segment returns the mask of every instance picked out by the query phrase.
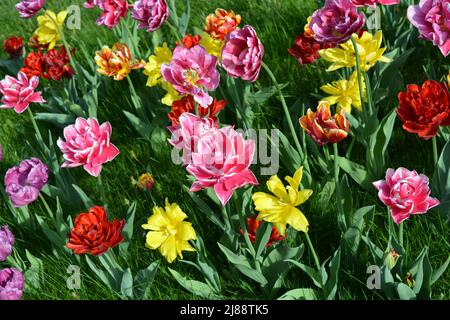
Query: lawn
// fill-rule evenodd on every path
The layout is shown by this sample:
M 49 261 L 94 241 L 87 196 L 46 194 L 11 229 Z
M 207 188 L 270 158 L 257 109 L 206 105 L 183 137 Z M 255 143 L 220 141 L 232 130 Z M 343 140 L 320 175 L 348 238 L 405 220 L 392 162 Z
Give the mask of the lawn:
M 96 204 L 106 203 L 110 217 L 125 218 L 128 209 L 133 202 L 137 203 L 134 232 L 126 257 L 119 257 L 119 262 L 130 268 L 133 273 L 160 259 L 160 265 L 147 297 L 151 299 L 200 299 L 179 285 L 169 271 L 168 266 L 188 278 L 200 279 L 201 275 L 191 266 L 178 260 L 169 265 L 159 253 L 145 247 L 145 231 L 140 227 L 151 214 L 154 205 L 163 206 L 165 198 L 178 203 L 203 239 L 212 262 L 219 270 L 223 299 L 261 299 L 268 298 L 230 264 L 217 245 L 222 233 L 199 209 L 183 186 L 191 183 L 184 167 L 172 163 L 165 132 L 157 145 L 140 136 L 125 117 L 123 111 L 135 112 L 128 81 L 115 81 L 102 76 L 98 94 L 98 119 L 111 122 L 113 130 L 112 140 L 121 152 L 115 160 L 105 165 L 102 174 L 102 186 L 81 168 L 69 169 L 76 182 Z M 308 16 L 321 5 L 321 1 L 293 0 L 191 0 L 191 17 L 188 32 L 193 33 L 203 25 L 205 17 L 219 7 L 234 11 L 242 16 L 243 23 L 254 27 L 265 47 L 264 61 L 273 71 L 278 81 L 284 85 L 283 91 L 297 132 L 302 132 L 297 120 L 302 114 L 302 105 L 313 108 L 322 93 L 320 87 L 334 79 L 335 75 L 326 72 L 327 63 L 322 61 L 306 66 L 300 65 L 287 51 L 297 35 L 302 32 Z M 55 255 L 45 234 L 35 225 L 19 225 L 2 194 L 0 198 L 0 225 L 8 224 L 15 234 L 17 254 L 24 258 L 27 250 L 34 256 L 42 260 L 39 288 L 27 287 L 23 299 L 120 299 L 119 295 L 108 288 L 91 270 L 84 259 L 75 258 L 71 253 Z M 411 260 L 419 255 L 423 247 L 428 246 L 431 266 L 437 269 L 447 258 L 450 251 L 448 219 L 431 210 L 427 215 L 416 216 L 406 222 L 404 246 Z M 47 7 L 57 12 L 75 3 L 81 7 L 81 30 L 66 30 L 65 35 L 71 46 L 77 48 L 75 58 L 90 72 L 95 54 L 104 45 L 111 46 L 120 39 L 119 32 L 95 25 L 99 10 L 87 10 L 82 7 L 84 0 L 47 0 Z M 2 178 L 7 169 L 23 160 L 36 155 L 33 150 L 39 149 L 32 124 L 27 113 L 19 115 L 11 110 L 0 110 L 0 143 L 3 147 L 4 158 L 0 163 L 0 171 Z M 308 218 L 310 226 L 309 234 L 322 262 L 339 247 L 341 236 L 337 225 L 335 196 L 331 196 L 327 204 L 318 195 L 321 190 L 314 190 L 313 197 L 301 208 Z M 387 153 L 387 167 L 397 168 L 401 166 L 433 176 L 434 168 L 431 143 L 405 132 L 397 119 Z M 344 257 L 341 261 L 336 299 L 387 299 L 382 290 L 369 290 L 366 285 L 366 267 L 373 263 L 368 247 L 362 246 L 355 257 Z M 436 48 L 414 37 L 407 46 L 416 48 L 401 70 L 403 84 L 425 81 L 432 74 L 438 79 L 448 71 L 448 61 L 441 56 Z M 384 249 L 388 241 L 386 207 L 379 201 L 375 190 L 362 189 L 354 180 L 348 179 L 354 208 L 375 205 L 375 213 L 370 226 L 371 240 Z M 16 0 L 3 0 L 0 4 L 0 41 L 12 35 L 28 39 L 37 26 L 36 19 L 20 19 L 14 7 Z M 282 114 L 282 104 L 274 94 L 269 100 L 251 108 L 252 125 L 257 128 L 277 127 L 289 137 L 288 124 Z M 130 76 L 147 114 L 156 113 L 159 120 L 152 123 L 164 129 L 168 108 L 159 104 L 160 91 L 145 86 L 146 78 L 141 72 L 133 72 Z M 298 268 L 291 268 L 278 295 L 290 289 L 313 286 L 311 279 Z M 433 296 L 450 300 L 450 274 L 447 270 L 433 287 Z M 82 282 L 79 291 L 67 288 L 67 268 L 72 264 L 80 265 Z M 140 191 L 131 181 L 145 172 L 151 172 L 156 184 L 151 192 Z M 148 59 L 156 37 L 140 29 L 138 33 L 144 61 Z M 49 131 L 54 141 L 63 134 L 61 129 L 38 119 L 38 124 L 46 142 Z M 82 202 L 74 203 L 63 203 L 63 215 L 74 217 L 87 209 Z M 396 92 L 392 92 L 380 108 L 380 117 L 387 114 L 397 106 Z M 37 201 L 29 206 L 30 215 L 46 218 L 46 209 L 42 201 Z M 232 111 L 226 109 L 220 118 L 239 127 L 245 122 Z M 388 52 L 394 49 L 394 26 L 381 24 L 387 38 Z M 254 91 L 273 85 L 269 77 L 263 70 L 259 79 L 253 86 Z M 364 165 L 365 149 L 356 143 L 352 153 L 352 160 Z M 170 29 L 163 25 L 156 35 L 168 43 L 174 43 L 175 39 Z M 299 232 L 290 232 L 285 240 L 290 246 L 299 245 L 305 241 Z M 68 79 L 60 82 L 42 82 L 60 94 L 67 86 Z M 306 249 L 301 261 L 310 266 L 314 265 L 313 256 Z M 256 189 L 264 192 L 267 177 L 258 175 L 259 170 L 254 170 L 261 184 Z M 280 177 L 294 173 L 281 162 Z M 31 105 L 32 112 L 45 112 L 46 105 Z M 47 197 L 50 207 L 56 207 L 56 200 Z M 186 260 L 194 260 L 195 254 L 184 253 Z M 444 139 L 438 139 L 438 150 L 442 149 L 445 143 Z M 184 10 L 183 1 L 177 0 L 179 12 Z M 342 151 L 350 146 L 346 140 L 340 147 Z M 404 6 L 389 10 L 406 10 Z

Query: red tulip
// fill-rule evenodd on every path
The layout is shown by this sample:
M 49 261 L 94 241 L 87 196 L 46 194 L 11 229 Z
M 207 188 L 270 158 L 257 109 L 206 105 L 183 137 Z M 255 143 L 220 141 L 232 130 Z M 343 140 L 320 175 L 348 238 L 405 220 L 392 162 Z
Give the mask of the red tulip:
M 117 246 L 125 238 L 120 234 L 125 224 L 125 220 L 115 220 L 112 222 L 108 221 L 107 215 L 103 207 L 96 206 L 90 209 L 89 213 L 82 213 L 77 216 L 74 222 L 74 226 L 69 235 L 69 240 L 66 246 L 77 254 L 85 254 L 90 253 L 95 256 L 102 254 L 110 248 Z
M 172 106 L 172 111 L 168 114 L 168 118 L 172 121 L 172 126 L 175 126 L 179 124 L 179 118 L 183 113 L 187 112 L 191 113 L 195 113 L 195 109 L 194 100 L 192 95 L 188 95 L 179 100 L 174 102 Z M 227 104 L 227 100 L 219 100 L 213 99 L 212 104 L 205 108 L 199 106 L 198 109 L 200 117 L 208 117 L 217 122 L 216 116 Z
M 15 59 L 21 57 L 23 53 L 23 49 L 24 45 L 23 39 L 19 36 L 18 37 L 10 36 L 9 38 L 4 40 L 4 44 L 3 49 L 5 52 L 9 54 L 11 59 Z
M 417 85 L 413 84 L 408 85 L 406 92 L 402 92 L 398 93 L 399 105 L 396 110 L 398 117 L 403 123 L 403 129 L 411 133 L 416 133 L 423 139 L 428 140 L 436 135 L 440 126 L 450 126 L 450 94 L 446 84 L 437 82 L 433 80 L 427 80 L 421 87 Z
M 248 228 L 247 231 L 249 238 L 252 243 L 255 243 L 258 229 L 260 226 L 262 221 L 260 221 L 256 220 L 257 215 L 254 216 L 247 219 Z M 271 246 L 276 242 L 278 242 L 284 239 L 285 239 L 286 235 L 280 235 L 278 231 L 274 225 L 269 239 L 266 245 L 266 247 L 270 247 Z M 243 236 L 243 232 L 241 228 L 240 232 Z

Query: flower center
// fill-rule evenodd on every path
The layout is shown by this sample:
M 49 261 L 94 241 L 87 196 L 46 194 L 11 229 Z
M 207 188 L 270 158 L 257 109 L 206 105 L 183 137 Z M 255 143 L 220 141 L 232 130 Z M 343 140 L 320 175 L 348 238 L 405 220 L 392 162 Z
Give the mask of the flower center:
M 188 82 L 194 84 L 199 80 L 199 77 L 198 72 L 192 69 L 188 69 L 183 71 L 183 78 Z
M 167 236 L 175 236 L 177 233 L 177 228 L 171 225 L 168 225 L 164 231 L 164 234 Z

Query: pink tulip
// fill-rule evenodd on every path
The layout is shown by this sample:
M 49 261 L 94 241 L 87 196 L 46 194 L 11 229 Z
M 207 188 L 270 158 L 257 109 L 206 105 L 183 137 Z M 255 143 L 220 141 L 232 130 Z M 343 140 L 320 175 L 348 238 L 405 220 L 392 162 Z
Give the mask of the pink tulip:
M 169 142 L 174 148 L 183 151 L 183 164 L 188 165 L 191 161 L 192 152 L 194 151 L 198 142 L 207 131 L 218 128 L 217 122 L 210 118 L 200 118 L 190 113 L 186 112 L 179 117 L 179 126 L 172 126 L 168 127 L 169 131 L 173 134 Z
M 391 208 L 391 214 L 396 224 L 400 224 L 404 220 L 409 218 L 411 214 L 424 214 L 430 209 L 440 204 L 440 200 L 430 197 L 429 181 L 428 177 L 415 171 L 410 171 L 404 168 L 399 168 L 395 170 L 391 168 L 387 170 L 385 180 L 380 180 L 372 183 L 379 190 L 378 195 L 381 201 L 387 206 Z
M 407 14 L 409 20 L 419 31 L 421 38 L 432 42 L 436 46 L 438 46 L 442 54 L 447 57 L 450 52 L 450 0 L 421 0 L 419 4 L 409 6 Z
M 160 28 L 163 23 L 167 20 L 170 14 L 167 4 L 165 0 L 138 0 L 133 6 L 132 17 L 139 21 L 139 29 L 145 29 L 149 32 L 153 32 Z
M 64 168 L 70 168 L 77 167 L 82 165 L 89 174 L 96 177 L 100 174 L 103 164 L 113 160 L 119 154 L 119 150 L 114 145 L 110 143 L 112 129 L 110 123 L 106 122 L 100 125 L 96 119 L 92 118 L 85 119 L 83 118 L 77 118 L 75 124 L 67 126 L 64 130 L 64 135 L 65 141 L 61 138 L 58 139 L 57 143 L 63 154 L 65 161 L 62 166 Z
M 225 205 L 229 200 L 235 190 L 246 185 L 257 185 L 258 182 L 252 171 L 249 168 L 253 160 L 255 149 L 255 142 L 252 140 L 245 140 L 242 134 L 235 131 L 232 126 L 221 128 L 211 128 L 205 131 L 198 138 L 192 151 L 192 158 L 187 167 L 187 171 L 196 178 L 189 191 L 194 192 L 207 188 L 213 187 L 216 194 L 222 204 Z M 185 116 L 183 114 L 180 119 Z
M 84 3 L 84 7 L 90 9 L 96 6 L 102 10 L 103 12 L 99 18 L 97 19 L 97 23 L 99 26 L 104 25 L 111 29 L 115 27 L 119 23 L 121 19 L 125 17 L 129 10 L 131 6 L 126 0 L 88 0 Z
M 247 25 L 241 29 L 237 29 L 228 35 L 227 41 L 222 50 L 222 66 L 226 71 L 229 76 L 236 78 L 240 78 L 247 81 L 253 82 L 257 80 L 259 76 L 262 63 L 262 59 L 264 55 L 264 47 L 257 35 L 253 27 Z
M 220 80 L 220 75 L 216 68 L 217 60 L 215 56 L 209 54 L 202 46 L 198 45 L 189 49 L 179 46 L 175 48 L 171 62 L 161 66 L 161 72 L 165 80 L 173 85 L 173 86 L 180 94 L 189 94 L 193 95 L 195 101 L 203 107 L 207 108 L 213 101 L 213 98 L 206 92 L 214 90 L 218 87 Z
M 39 11 L 43 8 L 46 2 L 45 0 L 23 0 L 16 4 L 16 9 L 19 13 L 21 18 L 24 18 L 28 19 L 34 17 L 37 13 Z
M 34 92 L 39 83 L 39 78 L 36 76 L 34 76 L 29 79 L 24 72 L 19 72 L 17 79 L 8 75 L 4 80 L 0 81 L 0 93 L 4 96 L 0 101 L 4 104 L 0 106 L 0 108 L 7 109 L 13 108 L 17 114 L 23 113 L 28 107 L 30 103 L 42 103 L 46 102 L 43 98 L 40 92 Z
M 365 6 L 369 6 L 374 7 L 378 4 L 385 5 L 390 5 L 399 4 L 400 2 L 400 0 L 352 0 L 352 3 L 356 6 L 360 7 Z

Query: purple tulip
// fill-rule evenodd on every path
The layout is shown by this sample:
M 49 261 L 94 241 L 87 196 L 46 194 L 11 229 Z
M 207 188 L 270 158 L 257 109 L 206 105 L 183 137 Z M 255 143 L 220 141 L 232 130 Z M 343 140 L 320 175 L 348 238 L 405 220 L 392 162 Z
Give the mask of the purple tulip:
M 25 206 L 33 202 L 38 198 L 40 190 L 48 182 L 48 167 L 37 158 L 33 158 L 31 159 L 22 161 L 19 166 L 14 167 L 8 170 L 5 176 L 5 180 L 6 192 L 15 207 L 20 207 Z
M 7 268 L 0 270 L 0 300 L 21 300 L 23 292 L 24 282 L 24 277 L 22 273 L 18 270 L 14 268 Z
M 133 6 L 132 17 L 139 21 L 139 29 L 145 29 L 149 32 L 153 32 L 160 28 L 163 23 L 167 20 L 170 14 L 167 4 L 165 0 L 138 0 Z
M 10 230 L 9 229 L 7 225 L 3 225 L 5 226 L 0 227 L 0 261 L 5 261 L 7 257 L 11 254 L 13 245 L 15 240 L 14 236 Z
M 450 52 L 450 2 L 447 0 L 421 0 L 419 4 L 409 6 L 407 15 L 410 22 L 419 30 L 421 38 L 432 42 L 436 47 L 437 45 L 444 56 L 448 56 Z
M 365 18 L 363 13 L 358 13 L 357 8 L 350 0 L 326 0 L 324 7 L 314 12 L 309 27 L 314 33 L 316 41 L 323 43 L 335 43 L 337 44 L 345 42 L 349 39 L 353 33 L 357 33 L 363 26 L 365 23 Z
M 27 18 L 25 19 L 31 18 L 36 15 L 36 13 L 44 7 L 46 1 L 44 0 L 21 0 L 16 6 L 16 8 L 22 18 Z

